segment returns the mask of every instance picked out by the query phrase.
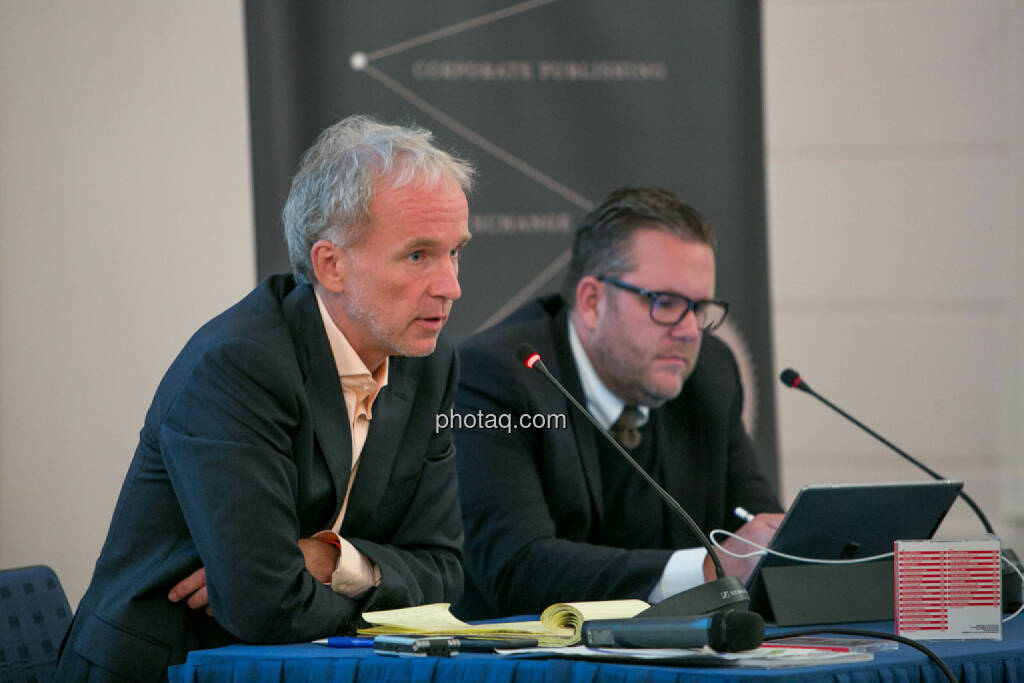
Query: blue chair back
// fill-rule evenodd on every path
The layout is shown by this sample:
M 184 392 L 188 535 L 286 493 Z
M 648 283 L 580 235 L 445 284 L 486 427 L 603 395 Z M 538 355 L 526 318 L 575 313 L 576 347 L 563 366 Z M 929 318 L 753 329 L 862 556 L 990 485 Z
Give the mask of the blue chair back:
M 53 680 L 59 648 L 72 619 L 68 600 L 54 571 L 50 567 L 41 565 L 14 569 L 0 570 L 0 683 L 47 683 Z

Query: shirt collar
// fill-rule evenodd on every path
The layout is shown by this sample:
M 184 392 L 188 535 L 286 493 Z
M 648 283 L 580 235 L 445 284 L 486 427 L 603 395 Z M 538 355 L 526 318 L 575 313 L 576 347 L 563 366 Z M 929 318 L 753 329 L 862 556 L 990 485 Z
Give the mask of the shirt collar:
M 607 388 L 598 375 L 591 362 L 581 342 L 570 317 L 568 321 L 568 329 L 570 346 L 580 379 L 587 407 L 604 429 L 609 429 L 618 419 L 626 405 L 624 401 Z M 643 426 L 648 421 L 650 409 L 646 406 L 637 406 L 641 414 L 638 426 Z
M 370 403 L 372 403 L 380 389 L 388 384 L 389 356 L 372 374 L 342 332 L 333 321 L 320 295 L 314 288 L 317 303 L 335 362 L 339 377 L 345 386 L 353 386 L 362 388 L 370 394 Z

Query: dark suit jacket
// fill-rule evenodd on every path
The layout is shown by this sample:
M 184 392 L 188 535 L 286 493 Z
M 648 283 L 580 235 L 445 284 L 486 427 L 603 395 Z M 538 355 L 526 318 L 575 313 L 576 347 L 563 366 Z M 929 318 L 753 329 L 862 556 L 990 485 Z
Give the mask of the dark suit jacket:
M 554 297 L 528 303 L 500 324 L 468 339 L 459 347 L 463 370 L 455 405 L 457 413 L 509 413 L 515 423 L 521 414 L 567 414 L 568 429 L 513 429 L 510 435 L 501 430 L 456 429 L 455 437 L 466 542 L 467 594 L 455 611 L 467 619 L 537 612 L 554 602 L 648 597 L 675 548 L 624 549 L 601 544 L 602 532 L 616 524 L 616 519 L 602 519 L 605 501 L 597 450 L 599 435 L 538 372 L 526 369 L 514 356 L 520 342 L 533 344 L 549 369 L 583 403 L 583 393 L 568 342 L 567 314 L 561 299 Z M 734 359 L 725 344 L 711 335 L 705 337 L 698 363 L 679 396 L 656 410 L 667 413 L 668 435 L 653 445 L 660 467 L 677 486 L 669 490 L 704 530 L 739 527 L 731 511 L 739 504 L 754 512 L 779 511 L 777 500 L 755 459 L 752 444 L 741 422 L 742 392 Z
M 61 657 L 57 680 L 80 680 L 88 671 L 101 679 L 105 670 L 140 682 L 166 679 L 166 667 L 184 660 L 188 651 L 236 642 L 264 643 L 305 641 L 346 631 L 362 611 L 458 599 L 462 587 L 461 532 L 451 432 L 435 433 L 435 414 L 449 410 L 458 376 L 453 346 L 443 338 L 429 358 L 391 358 L 388 385 L 379 393 L 341 534 L 381 568 L 382 583 L 360 602 L 335 593 L 306 572 L 297 540 L 329 527 L 339 511 L 350 474 L 351 440 L 339 377 L 311 287 L 295 285 L 292 276 L 274 276 L 195 333 L 165 375 L 149 410 L 90 587 L 81 602 Z M 213 618 L 166 599 L 171 586 L 205 565 Z

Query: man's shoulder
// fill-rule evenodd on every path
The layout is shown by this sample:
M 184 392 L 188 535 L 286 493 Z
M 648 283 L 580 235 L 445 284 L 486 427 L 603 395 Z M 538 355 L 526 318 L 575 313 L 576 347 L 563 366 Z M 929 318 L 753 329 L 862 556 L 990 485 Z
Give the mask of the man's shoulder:
M 702 343 L 697 369 L 707 372 L 720 372 L 735 369 L 736 365 L 735 357 L 727 343 L 713 334 L 707 334 Z
M 210 394 L 237 389 L 237 383 L 224 383 L 214 379 L 234 373 L 250 378 L 259 377 L 256 381 L 263 386 L 301 385 L 301 371 L 293 337 L 286 318 L 285 308 L 290 297 L 302 297 L 291 276 L 271 276 L 230 307 L 212 318 L 195 332 L 180 351 L 163 376 L 146 419 L 148 425 L 161 420 L 188 384 L 196 380 Z
M 459 344 L 460 378 L 458 403 L 475 406 L 480 396 L 487 396 L 491 400 L 507 403 L 519 403 L 524 395 L 536 390 L 540 396 L 547 395 L 543 387 L 547 381 L 537 373 L 530 373 L 517 359 L 517 350 L 523 342 L 534 347 L 552 368 L 556 367 L 559 354 L 557 329 L 560 321 L 565 321 L 564 306 L 558 298 L 536 299 L 526 303 L 499 323 L 464 340 Z
M 263 281 L 241 299 L 214 317 L 197 331 L 196 337 L 235 335 L 241 336 L 258 335 L 260 331 L 279 327 L 286 324 L 285 313 L 286 302 L 308 298 L 308 305 L 315 306 L 312 290 L 308 285 L 298 285 L 291 275 L 274 275 Z
M 319 317 L 311 287 L 307 285 L 297 285 L 291 275 L 275 275 L 266 279 L 237 302 L 211 319 L 196 331 L 181 350 L 169 372 L 188 370 L 205 357 L 224 357 L 240 347 L 263 351 L 258 355 L 271 357 L 280 361 L 288 358 L 289 362 L 296 357 L 295 339 L 314 329 Z
M 552 326 L 566 308 L 560 297 L 543 297 L 528 301 L 498 323 L 467 338 L 459 344 L 459 352 L 464 362 L 470 362 L 478 357 L 506 357 L 515 363 L 514 355 L 519 345 L 525 343 L 536 346 L 549 344 L 552 337 Z
M 190 338 L 181 351 L 178 360 L 195 359 L 213 350 L 242 343 L 249 343 L 264 347 L 274 355 L 296 355 L 296 340 L 307 338 L 318 330 L 322 333 L 323 329 L 312 288 L 307 284 L 297 284 L 292 275 L 274 275 L 267 278 L 238 301 L 202 325 Z

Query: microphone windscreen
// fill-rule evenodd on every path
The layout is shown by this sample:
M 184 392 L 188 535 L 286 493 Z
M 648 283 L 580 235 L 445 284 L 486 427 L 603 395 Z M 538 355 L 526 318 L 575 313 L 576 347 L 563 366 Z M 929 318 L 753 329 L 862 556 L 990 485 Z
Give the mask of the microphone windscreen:
M 784 369 L 780 376 L 782 383 L 789 387 L 794 388 L 800 380 L 800 376 L 798 372 L 791 368 Z
M 524 342 L 520 344 L 516 352 L 517 359 L 522 363 L 526 363 L 530 357 L 536 354 L 536 352 L 530 344 Z
M 712 615 L 711 623 L 709 629 L 709 644 L 712 649 L 722 652 L 736 652 L 756 648 L 762 644 L 765 633 L 765 626 L 764 621 L 760 614 L 753 612 L 736 610 L 717 612 Z

